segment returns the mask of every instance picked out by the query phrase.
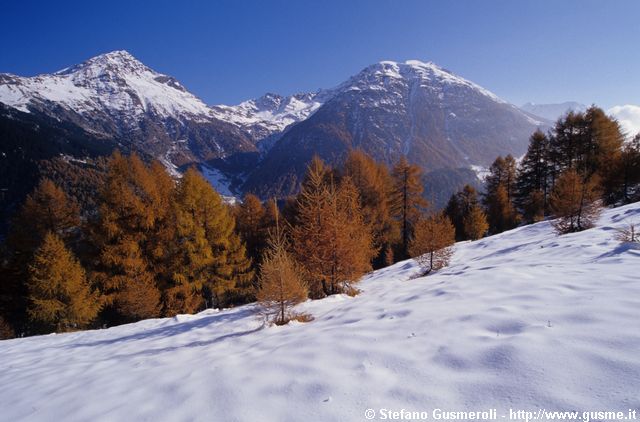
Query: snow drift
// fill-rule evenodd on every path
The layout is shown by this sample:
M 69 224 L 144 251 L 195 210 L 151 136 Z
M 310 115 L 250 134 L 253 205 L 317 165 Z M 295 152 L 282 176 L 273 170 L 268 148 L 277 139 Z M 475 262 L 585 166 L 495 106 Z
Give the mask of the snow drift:
M 312 323 L 266 327 L 256 313 L 256 305 L 146 321 L 110 329 L 0 341 L 0 421 L 166 420 L 171 421 L 330 421 L 363 420 L 365 409 L 428 410 L 435 408 L 457 411 L 497 408 L 499 414 L 510 409 L 587 410 L 623 410 L 640 408 L 640 331 L 640 305 L 639 248 L 615 241 L 615 229 L 640 220 L 640 203 L 606 211 L 594 230 L 557 237 L 547 221 L 474 242 L 457 243 L 452 266 L 433 275 L 417 279 L 418 270 L 412 261 L 402 262 L 364 277 L 359 297 L 335 296 L 299 306 L 316 317 Z

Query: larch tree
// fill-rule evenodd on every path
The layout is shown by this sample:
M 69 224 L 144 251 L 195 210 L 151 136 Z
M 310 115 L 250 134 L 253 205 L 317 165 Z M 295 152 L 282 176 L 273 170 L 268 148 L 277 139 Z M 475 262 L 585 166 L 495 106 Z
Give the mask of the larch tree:
M 322 284 L 323 275 L 328 259 L 328 242 L 326 234 L 325 211 L 327 207 L 329 192 L 325 179 L 330 171 L 323 162 L 316 155 L 308 166 L 306 174 L 296 201 L 294 222 L 292 233 L 293 249 L 296 259 L 309 274 L 308 286 L 310 298 L 322 298 L 326 294 Z
M 9 241 L 14 249 L 24 252 L 34 251 L 42 242 L 46 234 L 51 232 L 66 240 L 70 240 L 73 230 L 78 228 L 80 224 L 80 209 L 78 203 L 49 179 L 43 179 L 26 199 L 18 214 L 12 223 L 13 229 L 10 235 Z
M 559 234 L 563 234 L 580 231 L 593 227 L 601 211 L 599 185 L 595 177 L 585 180 L 580 176 L 576 170 L 569 169 L 560 176 L 551 195 L 550 204 L 552 215 L 556 220 L 552 223 Z
M 92 277 L 105 295 L 106 312 L 117 322 L 130 321 L 159 316 L 160 306 L 160 295 L 155 274 L 164 268 L 164 261 L 168 253 L 164 248 L 166 240 L 162 241 L 162 231 L 172 229 L 167 219 L 169 199 L 163 196 L 171 194 L 163 190 L 160 182 L 143 162 L 135 154 L 127 158 L 116 152 L 111 157 L 108 164 L 108 172 L 105 183 L 101 190 L 98 216 L 91 228 L 92 241 L 99 253 Z
M 236 224 L 237 230 L 246 246 L 248 256 L 252 259 L 253 265 L 257 267 L 261 259 L 262 253 L 266 246 L 267 234 L 265 225 L 266 213 L 266 209 L 258 197 L 252 194 L 246 194 L 240 204 L 236 206 Z
M 29 291 L 29 304 L 28 313 L 32 322 L 43 330 L 69 331 L 86 327 L 90 322 L 94 320 L 99 310 L 99 301 L 96 293 L 91 290 L 83 269 L 78 261 L 66 248 L 62 240 L 57 235 L 50 232 L 46 234 L 41 246 L 37 249 L 29 269 L 28 287 Z
M 489 226 L 485 213 L 479 205 L 475 204 L 470 208 L 469 212 L 465 216 L 463 222 L 465 234 L 471 240 L 477 240 L 482 238 L 487 233 Z
M 376 254 L 370 229 L 365 223 L 360 206 L 357 189 L 348 177 L 343 177 L 338 187 L 331 179 L 329 170 L 320 160 L 313 160 L 310 165 L 298 199 L 297 219 L 292 231 L 293 249 L 297 260 L 309 274 L 309 293 L 312 298 L 348 291 L 352 283 L 356 283 L 362 275 L 371 268 L 371 260 Z
M 504 158 L 498 157 L 489 169 L 489 174 L 486 179 L 486 193 L 484 199 L 489 225 L 489 230 L 493 233 L 499 233 L 503 231 L 508 230 L 516 226 L 518 221 L 516 210 L 514 206 L 516 182 L 516 163 L 514 158 L 510 155 Z
M 206 305 L 219 307 L 224 305 L 231 295 L 245 289 L 252 289 L 252 280 L 251 261 L 247 258 L 244 245 L 234 230 L 235 224 L 233 217 L 220 196 L 205 179 L 192 167 L 183 175 L 178 186 L 174 204 L 176 237 L 174 243 L 178 245 L 172 258 L 170 283 L 165 300 L 165 314 L 170 315 L 179 312 L 194 312 L 204 305 L 203 298 L 207 301 Z
M 398 242 L 400 232 L 391 217 L 389 206 L 389 196 L 393 182 L 388 169 L 384 164 L 378 163 L 361 150 L 354 150 L 349 152 L 341 168 L 341 175 L 349 177 L 357 189 L 359 197 L 364 223 L 371 227 L 375 247 L 379 250 L 375 261 L 376 265 L 393 262 L 392 245 Z
M 378 254 L 373 242 L 373 237 L 370 226 L 365 222 L 360 204 L 358 191 L 348 175 L 341 180 L 336 191 L 331 186 L 327 212 L 328 216 L 327 223 L 330 240 L 329 243 L 331 251 L 330 270 L 327 277 L 330 294 L 336 293 L 349 292 L 352 286 L 367 272 L 371 270 L 371 260 Z
M 447 266 L 453 253 L 452 245 L 455 243 L 455 229 L 449 218 L 442 213 L 438 213 L 421 219 L 416 223 L 413 237 L 410 246 L 410 253 L 427 274 Z
M 28 196 L 11 223 L 6 244 L 8 248 L 7 261 L 2 267 L 0 277 L 0 311 L 5 312 L 15 327 L 23 326 L 28 322 L 27 307 L 27 292 L 28 267 L 36 250 L 42 243 L 47 233 L 54 233 L 66 242 L 68 247 L 73 247 L 79 233 L 78 229 L 81 223 L 79 206 L 77 202 L 49 179 L 42 179 L 33 191 Z
M 392 169 L 392 176 L 393 182 L 390 197 L 390 208 L 391 214 L 399 226 L 400 232 L 400 243 L 399 258 L 402 259 L 409 256 L 409 244 L 413 231 L 413 226 L 418 220 L 428 205 L 426 201 L 422 196 L 424 188 L 421 181 L 421 170 L 418 166 L 410 164 L 403 155 Z
M 287 323 L 291 317 L 291 308 L 306 299 L 308 294 L 305 282 L 301 276 L 302 271 L 288 251 L 288 243 L 284 233 L 281 229 L 276 213 L 276 227 L 270 234 L 264 258 L 260 264 L 259 289 L 257 293 L 257 298 L 268 316 L 272 316 L 274 321 L 278 326 Z

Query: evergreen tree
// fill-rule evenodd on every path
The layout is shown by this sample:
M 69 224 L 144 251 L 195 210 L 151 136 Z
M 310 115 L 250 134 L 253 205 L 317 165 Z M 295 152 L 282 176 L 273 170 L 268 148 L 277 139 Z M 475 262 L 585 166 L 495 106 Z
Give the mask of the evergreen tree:
M 47 330 L 66 331 L 86 327 L 96 316 L 99 309 L 99 302 L 96 294 L 92 292 L 86 279 L 84 271 L 75 257 L 66 249 L 62 240 L 56 235 L 52 233 L 47 233 L 42 244 L 37 250 L 29 269 L 30 276 L 28 284 L 30 305 L 28 311 L 31 320 L 36 324 Z
M 465 216 L 463 221 L 465 234 L 471 240 L 477 240 L 483 237 L 489 229 L 489 225 L 486 216 L 481 207 L 477 203 L 470 208 L 469 213 Z
M 465 229 L 465 220 L 474 207 L 479 207 L 479 203 L 477 191 L 471 185 L 465 185 L 462 190 L 452 195 L 444 211 L 446 216 L 448 216 L 455 228 L 456 240 L 466 240 L 472 238 L 471 234 Z
M 575 170 L 571 169 L 564 172 L 557 181 L 550 199 L 550 204 L 552 215 L 556 219 L 553 224 L 557 232 L 561 234 L 581 231 L 593 227 L 594 224 L 601 211 L 601 207 L 599 203 L 600 194 L 598 184 L 594 177 L 585 181 Z
M 448 217 L 439 213 L 419 220 L 415 226 L 414 236 L 410 245 L 410 253 L 425 271 L 426 275 L 432 271 L 440 269 L 448 265 L 450 259 L 453 253 L 452 245 L 455 243 L 455 229 Z
M 556 122 L 549 140 L 549 157 L 551 164 L 551 187 L 555 187 L 555 181 L 560 173 L 570 168 L 574 168 L 582 172 L 587 168 L 586 162 L 585 151 L 592 151 L 594 148 L 589 145 L 591 143 L 586 138 L 586 123 L 583 113 L 575 112 L 570 112 Z
M 300 275 L 301 271 L 292 257 L 288 252 L 288 247 L 286 239 L 280 228 L 276 214 L 276 229 L 272 231 L 268 241 L 268 246 L 265 252 L 265 256 L 260 266 L 260 288 L 257 294 L 258 300 L 267 312 L 274 315 L 274 322 L 279 325 L 285 324 L 289 320 L 291 307 L 305 300 L 308 293 L 304 282 Z
M 626 143 L 622 149 L 617 171 L 621 180 L 621 199 L 626 203 L 633 202 L 639 192 L 634 192 L 634 188 L 640 183 L 640 133 L 634 137 L 633 141 Z
M 599 108 L 592 106 L 584 113 L 569 113 L 557 122 L 550 138 L 550 154 L 552 188 L 558 175 L 567 170 L 574 169 L 585 180 L 598 175 L 599 184 L 607 202 L 612 202 L 619 198 L 621 180 L 617 171 L 624 137 L 617 122 L 608 116 Z
M 534 222 L 543 219 L 548 210 L 547 204 L 548 200 L 551 169 L 549 159 L 549 141 L 546 135 L 538 129 L 530 138 L 528 149 L 518 168 L 516 186 L 516 203 L 520 212 L 527 222 Z
M 422 196 L 423 188 L 421 181 L 421 170 L 418 166 L 409 164 L 406 158 L 402 156 L 396 165 L 393 167 L 392 174 L 393 183 L 390 196 L 390 210 L 392 216 L 398 224 L 400 229 L 400 236 L 401 240 L 399 253 L 397 258 L 403 259 L 409 256 L 409 243 L 413 233 L 413 226 L 427 207 L 427 203 Z

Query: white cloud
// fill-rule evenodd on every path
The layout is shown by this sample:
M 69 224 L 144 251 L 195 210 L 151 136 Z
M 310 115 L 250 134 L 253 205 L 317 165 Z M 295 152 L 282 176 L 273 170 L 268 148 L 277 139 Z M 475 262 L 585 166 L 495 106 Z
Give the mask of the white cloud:
M 640 132 L 640 106 L 636 105 L 623 105 L 621 106 L 615 106 L 608 110 L 607 113 L 618 120 L 624 132 L 631 138 Z

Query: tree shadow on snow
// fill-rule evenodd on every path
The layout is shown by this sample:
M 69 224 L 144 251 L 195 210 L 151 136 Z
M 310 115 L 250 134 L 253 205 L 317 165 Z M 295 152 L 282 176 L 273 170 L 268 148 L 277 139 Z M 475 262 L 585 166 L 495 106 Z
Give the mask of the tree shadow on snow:
M 172 323 L 171 325 L 159 327 L 119 337 L 100 340 L 89 342 L 72 344 L 64 346 L 66 348 L 91 347 L 116 344 L 130 341 L 147 340 L 154 338 L 167 338 L 178 335 L 209 326 L 209 325 L 239 320 L 250 316 L 255 315 L 255 310 L 249 307 L 238 311 L 222 313 L 206 316 L 192 320 Z M 237 333 L 232 333 L 218 337 L 210 341 L 204 342 L 208 344 L 229 337 L 235 337 L 257 331 L 263 328 L 264 324 L 254 330 L 250 330 Z M 176 348 L 197 346 L 198 341 L 190 344 L 174 347 Z
M 640 255 L 640 252 L 635 252 L 640 250 L 640 244 L 632 242 L 622 242 L 615 248 L 613 250 L 600 255 L 593 260 L 597 261 L 601 259 L 609 258 L 618 256 L 623 254 L 627 252 L 630 252 L 635 255 Z

